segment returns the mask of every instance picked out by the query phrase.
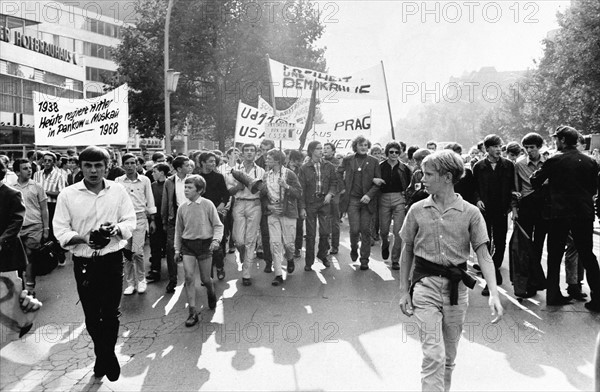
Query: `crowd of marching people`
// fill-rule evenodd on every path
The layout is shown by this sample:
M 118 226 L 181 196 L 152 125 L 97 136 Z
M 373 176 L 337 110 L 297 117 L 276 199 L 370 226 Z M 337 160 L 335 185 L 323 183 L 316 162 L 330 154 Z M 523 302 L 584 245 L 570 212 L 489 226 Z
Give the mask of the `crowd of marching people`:
M 260 146 L 246 144 L 223 151 L 195 151 L 174 156 L 161 152 L 143 157 L 129 153 L 119 154 L 93 145 L 79 152 L 71 148 L 63 155 L 48 151 L 34 151 L 11 162 L 6 155 L 0 156 L 2 186 L 18 190 L 24 211 L 10 211 L 9 203 L 0 199 L 2 225 L 14 218 L 19 229 L 0 232 L 0 248 L 17 236 L 23 244 L 25 264 L 19 269 L 28 295 L 35 296 L 36 275 L 31 261 L 43 246 L 52 246 L 61 266 L 72 259 L 78 290 L 97 358 L 94 374 L 115 379 L 120 375 L 114 352 L 121 295 L 144 294 L 148 284 L 166 283 L 165 292 L 174 293 L 178 283 L 178 264 L 182 263 L 189 313 L 185 325 L 190 327 L 199 322 L 194 279 L 197 265 L 210 310 L 218 304 L 214 280 L 224 280 L 226 253 L 239 253 L 242 286 L 252 286 L 257 262 L 264 263 L 264 273 L 273 273 L 272 286 L 281 286 L 305 255 L 299 267 L 310 273 L 317 262 L 328 269 L 332 255 L 340 253 L 340 221 L 348 217 L 351 259 L 363 271 L 370 269 L 372 246 L 381 240 L 381 258 L 389 261 L 390 269 L 401 270 L 402 311 L 417 315 L 426 287 L 424 278 L 447 276 L 449 299 L 460 305 L 464 292 L 450 286 L 460 280 L 467 284 L 466 262 L 473 249 L 478 259 L 473 268 L 482 272 L 487 283 L 482 292 L 499 315 L 503 314 L 496 288 L 508 278 L 500 270 L 506 255 L 508 228 L 521 231 L 532 245 L 527 258 L 510 264 L 510 276 L 516 297 L 529 298 L 546 289 L 546 305 L 559 306 L 588 298 L 581 285 L 585 276 L 590 289 L 590 301 L 584 305 L 592 312 L 600 312 L 600 271 L 593 243 L 594 216 L 600 217 L 600 179 L 598 154 L 583 151 L 583 136 L 573 128 L 561 125 L 553 134 L 554 145 L 550 148 L 539 133 L 529 133 L 518 142 L 503 143 L 500 137 L 492 134 L 466 152 L 458 142 L 440 146 L 431 140 L 422 148 L 391 140 L 384 147 L 360 136 L 352 142 L 352 153 L 338 154 L 334 144 L 310 141 L 305 152 L 277 149 L 273 140 L 263 140 Z M 567 296 L 561 291 L 560 270 L 565 255 Z M 543 244 L 547 243 L 546 274 L 542 264 Z M 147 239 L 150 249 L 149 259 L 144 251 Z

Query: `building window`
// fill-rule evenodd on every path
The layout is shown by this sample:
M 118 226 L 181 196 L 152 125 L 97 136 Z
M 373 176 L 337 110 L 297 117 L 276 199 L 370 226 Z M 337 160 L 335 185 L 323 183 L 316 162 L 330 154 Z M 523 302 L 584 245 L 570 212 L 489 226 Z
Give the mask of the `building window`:
M 106 79 L 110 78 L 116 74 L 116 72 L 106 70 L 92 67 L 86 67 L 86 80 L 91 81 L 102 82 Z

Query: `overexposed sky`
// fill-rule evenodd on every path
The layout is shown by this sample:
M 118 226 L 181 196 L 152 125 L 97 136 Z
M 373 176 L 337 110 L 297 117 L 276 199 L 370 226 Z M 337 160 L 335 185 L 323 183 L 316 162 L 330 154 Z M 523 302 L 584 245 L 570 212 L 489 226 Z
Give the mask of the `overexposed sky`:
M 394 121 L 406 114 L 408 110 L 423 101 L 421 91 L 411 96 L 408 85 L 416 83 L 420 89 L 435 89 L 435 82 L 446 83 L 451 76 L 460 76 L 465 72 L 476 71 L 485 66 L 493 66 L 499 71 L 516 71 L 534 67 L 533 60 L 541 58 L 543 51 L 542 41 L 550 30 L 557 29 L 556 12 L 565 10 L 571 1 L 397 1 L 337 0 L 333 2 L 323 1 L 318 3 L 327 30 L 318 44 L 327 47 L 326 56 L 329 72 L 335 75 L 346 75 L 384 61 Z M 327 122 L 335 119 L 337 110 L 323 106 Z M 380 103 L 374 102 L 374 106 L 380 111 Z

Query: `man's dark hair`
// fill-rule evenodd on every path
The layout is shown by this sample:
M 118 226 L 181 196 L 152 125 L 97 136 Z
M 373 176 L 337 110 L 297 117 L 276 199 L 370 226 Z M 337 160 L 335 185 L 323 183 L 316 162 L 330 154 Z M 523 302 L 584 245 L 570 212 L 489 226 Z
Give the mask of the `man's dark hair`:
M 486 149 L 493 146 L 501 146 L 502 144 L 502 139 L 498 136 L 494 134 L 490 134 L 484 137 L 483 143 Z
M 427 142 L 426 145 L 427 149 L 429 146 L 430 145 L 434 145 L 435 147 L 433 148 L 437 149 L 437 142 L 436 142 L 432 140 L 431 140 Z
M 7 170 L 7 169 L 4 163 L 0 160 L 0 181 L 2 181 L 5 177 Z
M 181 156 L 177 156 L 173 161 L 172 165 L 175 170 L 176 170 L 184 165 L 184 163 L 188 161 L 189 159 L 188 157 L 184 155 L 179 155 Z
M 170 169 L 169 165 L 165 163 L 158 163 L 153 166 L 153 169 L 155 169 L 162 172 L 167 176 L 169 175 Z
M 289 155 L 288 157 L 289 161 L 298 161 L 302 162 L 304 158 L 303 154 L 300 151 L 296 150 L 291 150 L 289 151 Z
M 31 150 L 27 152 L 27 157 L 28 159 L 32 159 L 32 158 L 36 153 L 36 151 L 35 150 Z
M 386 144 L 384 152 L 386 156 L 388 156 L 389 150 L 392 148 L 396 148 L 399 152 L 400 153 L 403 151 L 401 147 L 400 143 L 399 143 L 395 141 L 391 141 Z M 399 157 L 399 154 L 398 155 Z
M 511 153 L 518 156 L 521 152 L 522 150 L 520 145 L 516 142 L 511 142 L 507 144 L 506 149 L 507 153 Z
M 199 163 L 204 163 L 209 159 L 212 157 L 214 157 L 216 162 L 218 160 L 217 155 L 210 151 L 205 151 L 200 154 L 198 158 Z
M 336 152 L 336 148 L 334 144 L 329 142 L 323 144 L 323 147 L 327 146 L 331 146 L 330 147 L 334 153 Z
M 275 142 L 273 140 L 269 139 L 263 139 L 261 143 L 261 145 L 267 145 L 269 146 L 269 150 L 275 148 Z
M 458 143 L 448 143 L 450 144 L 446 145 L 444 149 L 448 149 L 453 151 L 459 155 L 463 154 L 462 153 L 462 146 Z
M 168 154 L 166 156 L 166 161 L 168 164 L 172 164 L 172 163 L 174 159 L 174 157 L 172 155 Z
M 29 163 L 31 162 L 27 159 L 23 158 L 18 158 L 14 161 L 13 166 L 13 170 L 16 174 L 17 173 L 19 172 L 21 168 L 20 166 L 25 163 Z
M 366 142 L 368 143 L 368 147 L 370 150 L 372 145 L 371 143 L 367 138 L 361 135 L 359 136 L 357 136 L 352 142 L 352 149 L 356 154 L 358 146 L 358 145 L 363 143 Z
M 400 152 L 402 152 L 400 153 L 406 152 L 407 146 L 408 145 L 404 142 L 400 141 L 398 142 L 401 148 Z
M 144 165 L 145 163 L 145 159 L 143 157 L 139 156 L 136 159 L 136 163 L 139 164 Z
M 104 161 L 106 167 L 108 168 L 108 163 L 110 159 L 110 156 L 108 152 L 105 148 L 94 146 L 89 146 L 83 150 L 79 156 L 79 160 L 80 164 L 84 161 L 95 162 L 100 161 Z
M 543 144 L 543 138 L 539 134 L 534 132 L 530 132 L 523 137 L 521 143 L 523 146 L 528 145 L 534 145 L 539 148 L 541 148 Z
M 414 146 L 410 146 L 407 151 L 407 155 L 408 159 L 413 159 L 413 156 L 415 152 L 419 149 L 419 146 L 413 145 Z
M 244 144 L 243 144 L 241 149 L 242 153 L 243 153 L 246 148 L 253 148 L 256 153 L 257 148 L 256 145 L 255 145 L 251 143 L 246 143 Z
M 165 154 L 162 152 L 155 152 L 152 156 L 152 161 L 156 162 L 157 160 L 163 158 L 161 157 L 165 157 Z
M 321 142 L 317 140 L 314 140 L 310 142 L 307 147 L 307 155 L 312 158 L 312 155 L 314 151 L 319 144 L 321 144 Z
M 130 153 L 125 153 L 122 157 L 122 165 L 124 165 L 126 161 L 133 158 L 134 159 L 136 159 L 136 164 L 137 162 L 137 158 L 134 154 Z

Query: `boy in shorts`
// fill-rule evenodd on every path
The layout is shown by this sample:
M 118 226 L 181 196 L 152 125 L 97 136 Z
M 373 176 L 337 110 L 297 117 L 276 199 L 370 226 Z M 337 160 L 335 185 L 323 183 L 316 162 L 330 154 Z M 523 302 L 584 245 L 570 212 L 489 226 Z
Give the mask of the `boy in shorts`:
M 185 179 L 184 193 L 187 200 L 178 208 L 175 229 L 175 260 L 183 260 L 185 280 L 185 289 L 189 306 L 189 316 L 185 323 L 188 328 L 198 323 L 198 315 L 196 309 L 195 266 L 198 262 L 201 281 L 207 290 L 208 304 L 211 310 L 215 310 L 217 300 L 213 282 L 211 278 L 212 252 L 218 249 L 223 235 L 224 227 L 220 220 L 217 210 L 213 203 L 207 199 L 200 196 L 205 192 L 206 184 L 205 180 L 199 175 L 192 175 Z

